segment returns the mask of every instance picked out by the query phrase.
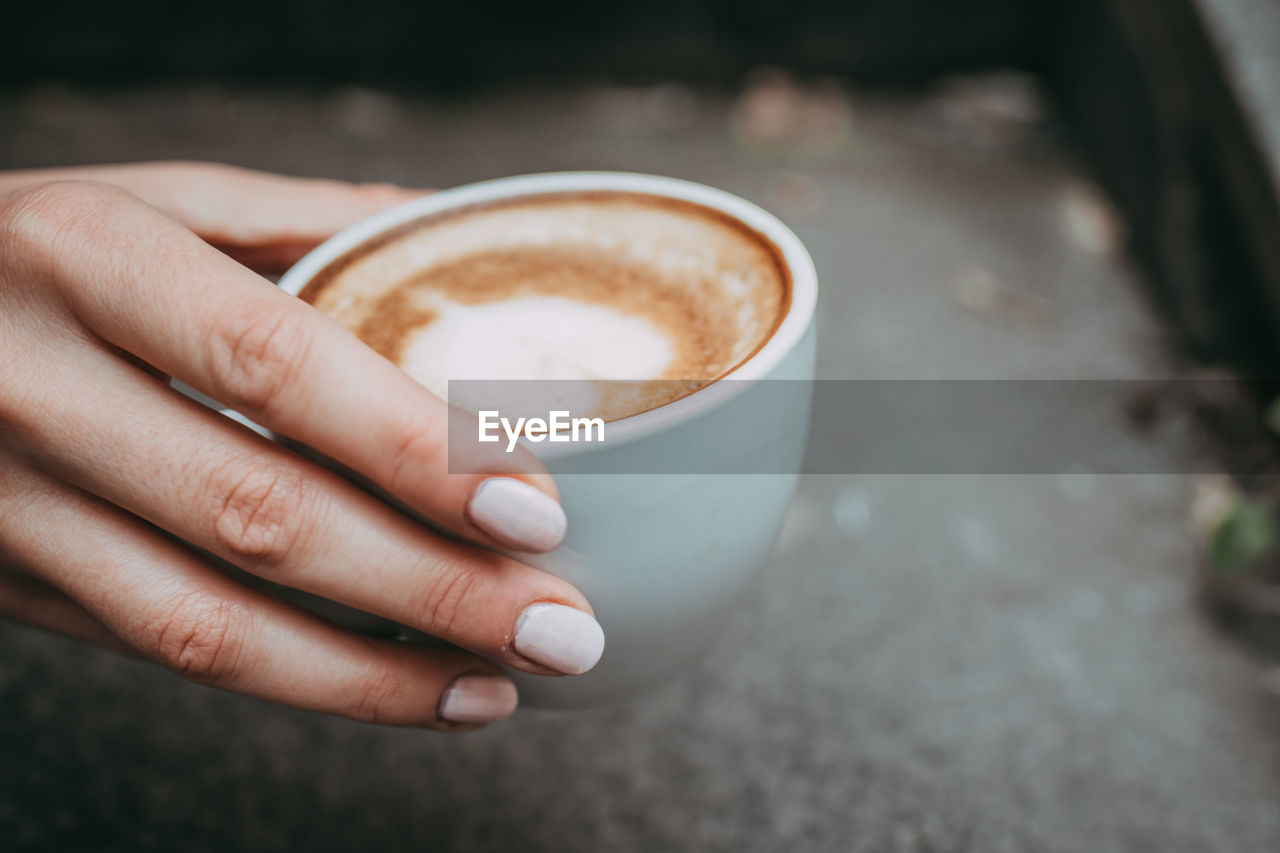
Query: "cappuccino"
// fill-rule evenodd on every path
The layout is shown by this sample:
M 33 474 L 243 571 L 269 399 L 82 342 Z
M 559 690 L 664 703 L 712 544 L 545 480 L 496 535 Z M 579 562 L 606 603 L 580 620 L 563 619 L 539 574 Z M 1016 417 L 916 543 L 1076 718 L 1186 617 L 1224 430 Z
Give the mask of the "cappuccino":
M 477 205 L 411 222 L 339 257 L 312 279 L 298 294 L 444 399 L 450 379 L 518 380 L 525 379 L 583 380 L 602 389 L 574 412 L 614 420 L 671 402 L 727 374 L 767 342 L 787 310 L 790 284 L 780 253 L 768 239 L 723 213 L 688 202 L 636 193 L 605 191 L 552 194 Z M 494 401 L 455 399 L 450 401 L 473 411 Z

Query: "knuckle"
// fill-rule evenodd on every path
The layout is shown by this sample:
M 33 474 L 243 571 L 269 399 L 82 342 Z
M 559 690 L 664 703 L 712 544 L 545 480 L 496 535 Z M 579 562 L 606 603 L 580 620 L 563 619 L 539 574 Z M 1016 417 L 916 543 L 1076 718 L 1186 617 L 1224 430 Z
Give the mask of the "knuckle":
M 429 579 L 412 604 L 412 612 L 418 616 L 421 629 L 434 636 L 445 638 L 453 636 L 458 626 L 458 621 L 465 605 L 475 594 L 477 582 L 475 575 L 463 567 L 450 565 L 441 567 L 427 574 Z
M 212 476 L 207 493 L 216 504 L 212 537 L 222 553 L 244 566 L 280 568 L 298 544 L 308 523 L 309 513 L 315 510 L 318 500 L 303 474 L 275 463 L 262 464 L 261 460 L 239 460 L 219 467 Z
M 395 710 L 403 705 L 402 700 L 406 693 L 406 685 L 398 672 L 390 666 L 379 665 L 367 673 L 358 691 L 353 691 L 353 700 L 348 713 L 354 719 L 365 722 L 378 723 L 391 723 L 399 721 L 400 716 Z
M 31 262 L 42 265 L 66 254 L 66 244 L 81 228 L 102 220 L 103 208 L 120 203 L 128 194 L 121 190 L 106 185 L 75 181 L 57 181 L 39 184 L 13 191 L 0 198 L 0 243 Z
M 212 337 L 212 350 L 209 355 L 210 376 L 215 390 L 222 401 L 249 414 L 269 412 L 283 393 L 295 380 L 300 367 L 306 360 L 312 339 L 306 319 L 300 312 L 280 309 L 277 305 L 249 305 L 233 315 Z
M 235 677 L 242 655 L 246 615 L 237 604 L 212 593 L 198 591 L 181 594 L 165 613 L 144 629 L 144 651 L 173 671 L 191 680 L 210 685 L 225 684 Z

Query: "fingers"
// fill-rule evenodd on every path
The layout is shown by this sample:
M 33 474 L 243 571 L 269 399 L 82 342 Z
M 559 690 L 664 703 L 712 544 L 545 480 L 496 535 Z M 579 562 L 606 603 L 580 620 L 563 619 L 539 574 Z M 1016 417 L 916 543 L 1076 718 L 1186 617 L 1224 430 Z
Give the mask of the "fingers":
M 495 455 L 481 473 L 448 476 L 448 406 L 337 324 L 250 273 L 154 211 L 104 188 L 54 184 L 28 192 L 18 234 L 29 253 L 44 258 L 44 271 L 77 318 L 95 334 L 273 430 L 296 439 L 362 475 L 416 511 L 474 541 L 514 549 L 545 551 L 558 545 L 566 525 L 551 481 L 535 458 L 525 451 Z M 503 475 L 507 481 L 481 488 L 492 475 Z M 122 247 L 104 262 L 102 246 Z
M 381 723 L 454 730 L 506 717 L 516 706 L 515 686 L 487 663 L 460 651 L 424 649 L 357 637 L 229 580 L 177 544 L 123 513 L 70 488 L 9 465 L 0 470 L 0 549 L 39 573 L 128 646 L 192 680 L 292 706 Z
M 583 596 L 566 581 L 513 560 L 437 535 L 338 477 L 177 394 L 119 360 L 101 360 L 87 347 L 62 353 L 59 363 L 66 376 L 51 373 L 46 380 L 56 388 L 80 376 L 85 387 L 73 397 L 57 393 L 31 400 L 24 445 L 43 468 L 254 574 L 416 628 L 509 666 L 538 674 L 580 674 L 595 665 L 603 651 L 603 636 Z
M 342 229 L 384 209 L 423 195 L 422 191 L 381 184 L 355 184 L 338 181 L 289 177 L 213 163 L 162 162 L 31 170 L 0 175 L 0 191 L 56 181 L 96 181 L 121 187 L 178 220 L 211 244 L 245 264 L 264 273 L 283 271 L 317 244 Z
M 11 571 L 0 571 L 0 618 L 5 618 L 116 650 L 125 652 L 126 647 L 100 623 L 67 596 L 33 578 Z
M 205 239 L 224 244 L 246 246 L 293 242 L 315 243 L 364 218 L 386 208 L 420 196 L 424 192 L 385 184 L 354 184 L 333 180 L 290 177 L 214 163 L 154 163 L 128 167 L 128 174 L 120 174 L 117 183 L 180 221 Z

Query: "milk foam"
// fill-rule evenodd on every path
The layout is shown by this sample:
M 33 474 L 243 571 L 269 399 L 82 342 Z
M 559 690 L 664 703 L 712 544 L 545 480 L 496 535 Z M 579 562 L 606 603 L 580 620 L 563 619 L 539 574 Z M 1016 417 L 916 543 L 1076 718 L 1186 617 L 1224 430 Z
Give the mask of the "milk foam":
M 664 380 L 714 380 L 752 353 L 772 330 L 784 305 L 786 284 L 774 255 L 761 239 L 723 217 L 691 204 L 624 193 L 583 194 L 516 200 L 425 220 L 369 249 L 354 252 L 317 277 L 301 295 L 348 327 L 442 398 L 449 379 Z
M 525 297 L 500 302 L 470 306 L 444 300 L 435 303 L 435 320 L 410 332 L 400 362 L 401 368 L 443 399 L 448 397 L 448 380 L 540 379 L 565 380 L 627 380 L 662 376 L 672 360 L 672 347 L 666 336 L 650 322 L 601 306 L 585 304 L 561 297 Z M 465 407 L 512 405 L 508 402 L 468 398 L 466 390 L 454 393 L 452 402 Z M 598 407 L 594 393 L 571 403 L 577 411 L 592 411 Z

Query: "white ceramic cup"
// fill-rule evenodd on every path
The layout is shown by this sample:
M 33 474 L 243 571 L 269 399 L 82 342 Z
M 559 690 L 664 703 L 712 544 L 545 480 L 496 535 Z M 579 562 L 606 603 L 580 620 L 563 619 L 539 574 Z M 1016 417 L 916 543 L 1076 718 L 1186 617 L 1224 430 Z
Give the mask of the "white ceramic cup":
M 709 649 L 749 583 L 766 560 L 790 501 L 801 464 L 809 417 L 808 388 L 814 372 L 816 273 L 806 249 L 792 231 L 762 208 L 720 190 L 682 180 L 624 173 L 581 172 L 532 175 L 488 181 L 436 193 L 391 209 L 344 230 L 311 252 L 282 277 L 280 287 L 295 296 L 319 272 L 346 252 L 401 225 L 439 213 L 506 199 L 588 191 L 620 191 L 684 200 L 730 215 L 774 244 L 789 271 L 791 289 L 788 310 L 772 335 L 755 353 L 723 379 L 667 405 L 610 423 L 607 445 L 572 443 L 528 445 L 556 478 L 569 526 L 563 545 L 548 554 L 512 556 L 568 580 L 586 594 L 607 637 L 604 655 L 592 672 L 576 677 L 549 678 L 510 672 L 519 687 L 522 706 L 571 708 L 611 703 L 632 697 L 685 671 Z M 637 474 L 592 471 L 651 471 L 650 461 L 689 458 L 693 472 L 710 452 L 716 456 L 715 470 L 769 473 L 699 474 L 695 473 Z M 763 391 L 764 379 L 797 380 L 787 406 L 776 405 L 780 395 Z

